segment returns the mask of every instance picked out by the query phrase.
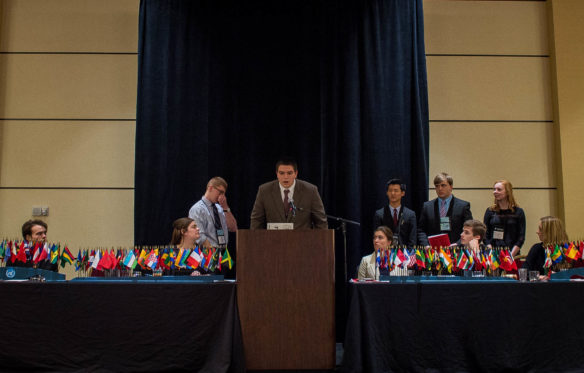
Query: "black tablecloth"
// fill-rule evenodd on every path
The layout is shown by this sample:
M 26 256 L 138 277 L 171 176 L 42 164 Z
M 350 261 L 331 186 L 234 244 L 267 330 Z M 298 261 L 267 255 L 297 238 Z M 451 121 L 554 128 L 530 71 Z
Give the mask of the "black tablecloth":
M 236 285 L 232 283 L 198 284 L 181 283 L 173 284 L 124 283 L 0 283 L 0 371 L 112 371 L 121 372 L 150 371 L 245 372 L 240 325 L 236 302 Z
M 584 283 L 474 283 L 419 283 L 405 284 L 359 283 L 350 285 L 351 299 L 346 333 L 342 371 L 349 372 L 470 372 L 532 371 L 537 372 L 584 371 Z

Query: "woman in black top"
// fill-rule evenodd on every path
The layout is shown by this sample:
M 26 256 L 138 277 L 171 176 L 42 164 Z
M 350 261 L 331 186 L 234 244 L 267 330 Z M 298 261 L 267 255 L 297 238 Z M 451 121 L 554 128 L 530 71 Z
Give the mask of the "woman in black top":
M 546 246 L 565 243 L 569 240 L 561 220 L 551 216 L 541 217 L 536 234 L 541 242 L 533 245 L 528 254 L 525 262 L 522 267 L 531 270 L 538 270 L 542 275 L 544 269 L 543 267 L 546 259 L 545 248 Z
M 494 204 L 486 209 L 483 221 L 487 228 L 487 232 L 485 238 L 485 244 L 491 247 L 505 247 L 512 248 L 511 254 L 514 256 L 518 255 L 525 240 L 525 233 L 526 223 L 524 210 L 519 207 L 514 198 L 512 184 L 506 180 L 500 180 L 495 182 L 493 191 L 494 199 Z

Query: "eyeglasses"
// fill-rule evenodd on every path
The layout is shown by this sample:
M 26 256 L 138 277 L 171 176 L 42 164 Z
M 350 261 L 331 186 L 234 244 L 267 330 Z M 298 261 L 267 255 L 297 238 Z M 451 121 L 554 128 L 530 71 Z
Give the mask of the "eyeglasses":
M 218 188 L 214 186 L 212 187 L 218 191 L 220 195 L 224 195 L 226 192 L 227 191 Z

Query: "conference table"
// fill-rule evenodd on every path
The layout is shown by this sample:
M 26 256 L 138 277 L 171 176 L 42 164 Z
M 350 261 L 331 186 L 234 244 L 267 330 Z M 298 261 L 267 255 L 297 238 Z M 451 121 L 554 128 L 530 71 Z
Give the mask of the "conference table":
M 2 302 L 0 313 L 0 371 L 112 371 L 170 372 L 183 371 L 212 372 L 245 372 L 241 332 L 236 300 L 236 284 L 232 282 L 203 283 L 181 282 L 176 283 L 127 281 L 14 282 L 0 281 L 0 298 Z
M 344 349 L 343 372 L 469 372 L 532 371 L 539 372 L 584 371 L 584 283 L 564 281 L 523 283 L 515 281 L 421 281 L 396 283 L 371 282 L 350 284 L 350 302 Z

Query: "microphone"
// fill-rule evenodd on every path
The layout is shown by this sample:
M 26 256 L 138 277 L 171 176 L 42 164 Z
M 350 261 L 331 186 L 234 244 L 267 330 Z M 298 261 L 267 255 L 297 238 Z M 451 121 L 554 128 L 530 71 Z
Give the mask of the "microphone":
M 293 198 L 290 198 L 288 202 L 289 202 L 290 208 L 291 213 L 292 211 L 292 216 L 295 217 L 297 209 L 296 204 L 295 206 Z

